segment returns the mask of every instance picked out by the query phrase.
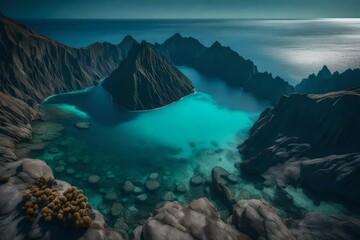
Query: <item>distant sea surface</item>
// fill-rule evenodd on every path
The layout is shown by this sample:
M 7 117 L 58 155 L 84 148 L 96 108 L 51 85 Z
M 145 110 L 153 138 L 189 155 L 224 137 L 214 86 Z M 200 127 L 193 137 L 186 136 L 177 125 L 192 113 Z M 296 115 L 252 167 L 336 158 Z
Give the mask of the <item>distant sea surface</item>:
M 119 43 L 125 35 L 132 35 L 135 39 L 161 43 L 175 33 L 179 33 L 185 36 L 192 36 L 209 47 L 216 39 L 225 46 L 229 46 L 245 58 L 254 61 L 260 71 L 267 71 L 280 76 L 294 85 L 312 73 L 317 73 L 323 65 L 327 65 L 332 71 L 343 71 L 349 68 L 360 68 L 360 19 L 326 19 L 304 20 L 243 20 L 239 19 L 233 20 L 166 20 L 80 20 L 76 20 L 19 20 L 33 30 L 73 47 L 84 47 L 96 42 L 104 42 Z

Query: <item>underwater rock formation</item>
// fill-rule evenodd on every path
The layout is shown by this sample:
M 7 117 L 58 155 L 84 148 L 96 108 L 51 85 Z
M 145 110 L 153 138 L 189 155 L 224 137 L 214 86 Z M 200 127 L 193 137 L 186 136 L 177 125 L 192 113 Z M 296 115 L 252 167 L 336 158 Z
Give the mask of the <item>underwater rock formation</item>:
M 360 126 L 357 121 L 360 117 L 360 89 L 342 91 L 319 95 L 303 95 L 295 94 L 288 97 L 283 97 L 279 104 L 272 109 L 265 110 L 251 129 L 251 135 L 239 148 L 245 159 L 241 168 L 251 174 L 262 174 L 268 179 L 277 181 L 281 186 L 285 182 L 292 183 L 301 182 L 313 189 L 340 196 L 356 203 L 360 196 L 360 163 L 359 159 L 360 151 L 360 142 L 357 138 L 360 134 Z
M 170 61 L 177 65 L 187 65 L 199 71 L 204 74 L 219 77 L 229 85 L 243 88 L 246 91 L 253 93 L 256 97 L 267 100 L 274 105 L 278 102 L 282 95 L 288 95 L 294 92 L 294 88 L 280 77 L 273 78 L 271 74 L 265 73 L 259 73 L 255 64 L 251 60 L 246 60 L 230 48 L 222 46 L 219 42 L 215 42 L 212 46 L 208 48 L 203 45 L 197 40 L 191 37 L 185 38 L 178 33 L 161 44 L 155 44 L 155 48 Z
M 297 92 L 302 93 L 312 93 L 317 94 L 343 90 L 359 87 L 360 85 L 360 69 L 349 69 L 341 73 L 337 72 L 331 73 L 327 66 L 324 66 L 318 73 L 317 75 L 313 74 L 309 75 L 308 79 L 303 79 L 295 88 Z
M 112 101 L 129 110 L 144 110 L 162 107 L 179 100 L 184 97 L 194 92 L 194 88 L 190 80 L 174 66 L 170 64 L 155 50 L 147 43 L 144 41 L 140 44 L 134 44 L 127 58 L 121 62 L 118 68 L 107 78 L 103 81 L 102 86 L 109 92 L 112 97 Z

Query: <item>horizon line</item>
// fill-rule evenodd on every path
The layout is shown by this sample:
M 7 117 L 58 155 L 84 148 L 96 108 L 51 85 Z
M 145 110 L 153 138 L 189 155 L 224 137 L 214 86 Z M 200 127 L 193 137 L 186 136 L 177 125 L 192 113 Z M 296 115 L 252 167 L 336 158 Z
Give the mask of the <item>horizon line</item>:
M 18 18 L 14 17 L 14 19 L 23 20 L 312 20 L 333 19 L 360 19 L 360 17 L 330 17 L 298 18 L 229 18 L 222 18 L 218 17 L 210 18 L 204 18 L 200 17 L 196 18 L 197 17 L 191 18 L 96 18 L 92 17 L 88 18 L 83 17 L 75 18 L 68 17 L 62 18 L 31 18 L 33 17 L 27 18 Z

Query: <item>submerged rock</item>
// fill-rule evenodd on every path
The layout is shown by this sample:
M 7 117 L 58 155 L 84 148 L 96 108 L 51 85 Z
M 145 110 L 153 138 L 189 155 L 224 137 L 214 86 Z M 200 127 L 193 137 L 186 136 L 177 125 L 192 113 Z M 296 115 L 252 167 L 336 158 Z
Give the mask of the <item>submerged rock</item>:
M 148 197 L 146 194 L 141 194 L 139 195 L 135 198 L 137 202 L 138 202 L 142 203 L 146 201 Z
M 148 191 L 153 192 L 160 188 L 160 183 L 158 181 L 154 180 L 150 180 L 152 179 L 148 180 L 145 183 L 145 187 Z
M 106 199 L 104 200 L 112 201 L 116 201 L 118 197 L 118 195 L 114 192 L 109 192 L 111 193 L 107 193 L 104 198 Z
M 204 183 L 204 179 L 200 176 L 195 176 L 190 179 L 190 184 L 193 186 L 199 186 L 203 184 Z
M 65 169 L 65 167 L 63 166 L 59 166 L 57 167 L 53 170 L 57 173 L 60 173 L 64 171 Z
M 164 201 L 174 201 L 176 198 L 176 196 L 173 192 L 169 191 L 170 192 L 165 192 L 162 198 Z
M 215 189 L 225 201 L 225 202 L 229 208 L 232 208 L 232 206 L 235 202 L 235 192 L 230 189 L 228 179 L 227 181 L 227 177 L 230 173 L 221 167 L 216 167 L 212 169 L 212 182 Z
M 133 191 L 135 194 L 139 194 L 143 191 L 142 188 L 135 186 L 133 190 Z
M 99 182 L 101 178 L 97 175 L 91 175 L 90 177 L 89 175 L 88 182 L 91 184 L 95 184 Z
M 120 215 L 123 209 L 123 205 L 120 203 L 117 202 L 113 204 L 111 208 L 111 215 L 114 217 L 116 217 Z
M 176 186 L 176 190 L 181 193 L 185 193 L 187 190 L 185 185 L 184 184 L 180 184 Z
M 226 177 L 229 182 L 233 184 L 237 183 L 239 179 L 238 178 L 238 177 L 233 174 L 230 174 Z
M 88 122 L 82 121 L 84 122 L 79 122 L 75 124 L 76 127 L 80 129 L 86 129 L 90 128 L 90 123 Z
M 123 191 L 126 193 L 130 193 L 134 190 L 134 186 L 132 182 L 130 181 L 125 181 L 123 187 Z
M 152 173 L 149 175 L 149 179 L 155 180 L 158 179 L 159 175 L 158 173 Z
M 60 150 L 56 147 L 51 147 L 48 151 L 50 152 L 48 153 L 55 154 L 60 152 Z
M 70 168 L 66 170 L 66 173 L 70 175 L 72 175 L 76 173 L 76 170 L 74 168 Z

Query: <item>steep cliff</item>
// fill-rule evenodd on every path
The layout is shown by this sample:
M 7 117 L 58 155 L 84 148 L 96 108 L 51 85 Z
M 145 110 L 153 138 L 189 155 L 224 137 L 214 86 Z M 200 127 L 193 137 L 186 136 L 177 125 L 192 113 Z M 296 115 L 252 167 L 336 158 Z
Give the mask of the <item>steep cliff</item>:
M 28 29 L 24 26 L 4 16 L 0 16 L 0 84 L 0 91 L 12 96 L 26 101 L 31 100 L 39 102 L 50 95 L 84 88 L 96 84 L 98 80 L 106 76 L 117 67 L 120 61 L 126 56 L 134 41 L 131 37 L 127 37 L 118 45 L 114 45 L 107 43 L 96 43 L 85 48 L 79 49 L 68 47 L 56 41 L 36 33 Z
M 127 109 L 132 110 L 143 110 L 156 108 L 164 106 L 179 100 L 185 96 L 194 92 L 194 88 L 188 78 L 184 75 L 174 66 L 170 64 L 154 49 L 145 41 L 140 44 L 134 44 L 132 49 L 129 54 L 128 58 L 122 61 L 117 69 L 104 81 L 102 85 L 110 94 L 114 102 Z
M 355 202 L 360 196 L 360 143 L 358 139 L 360 132 L 360 126 L 357 121 L 360 117 L 360 89 L 335 92 L 321 95 L 302 95 L 296 94 L 283 98 L 278 105 L 263 112 L 252 128 L 250 137 L 240 147 L 240 152 L 244 155 L 243 169 L 249 173 L 260 174 L 276 180 L 288 180 L 301 182 L 316 190 L 338 195 Z

